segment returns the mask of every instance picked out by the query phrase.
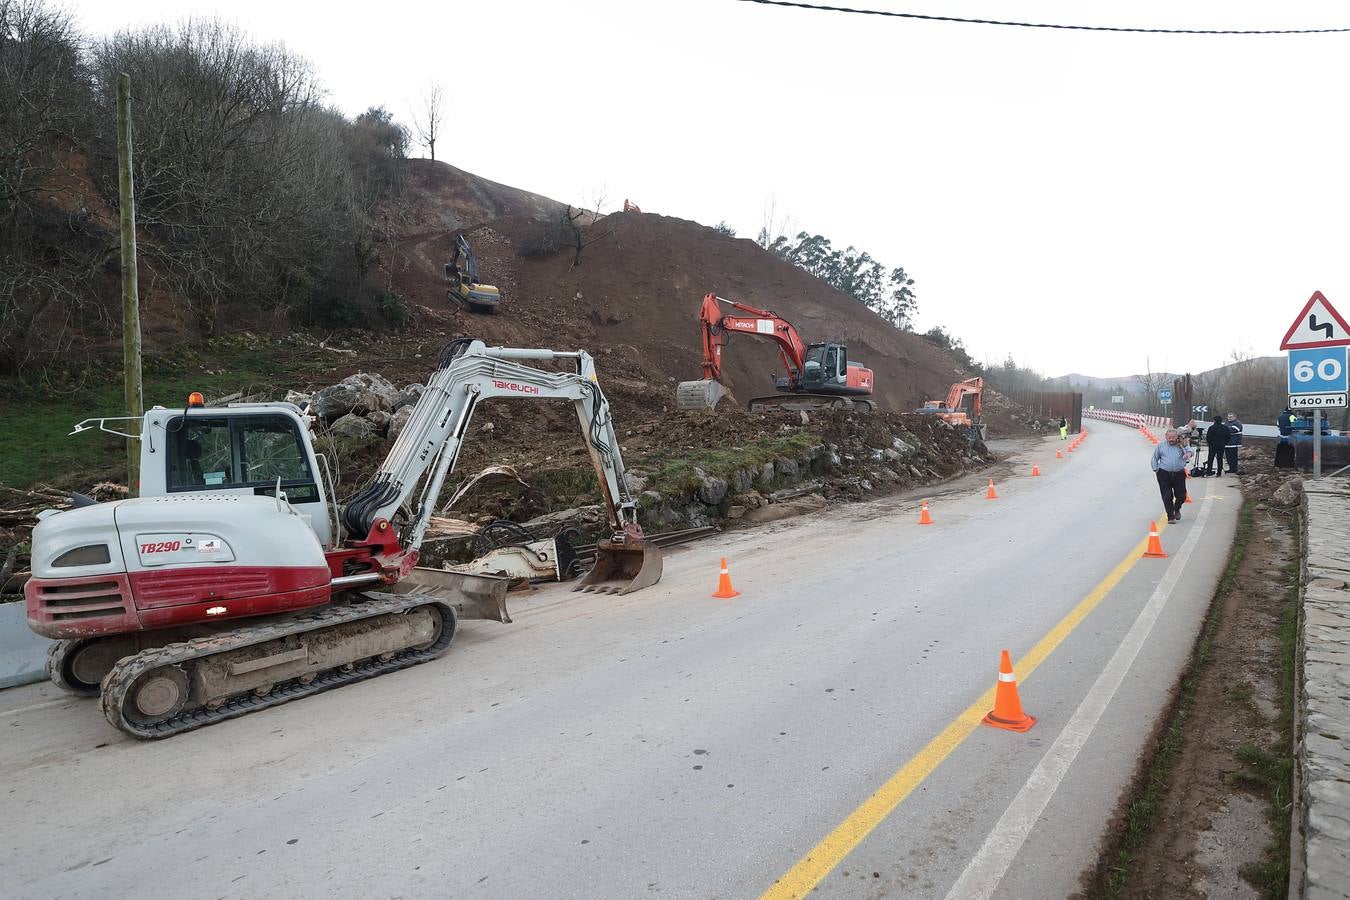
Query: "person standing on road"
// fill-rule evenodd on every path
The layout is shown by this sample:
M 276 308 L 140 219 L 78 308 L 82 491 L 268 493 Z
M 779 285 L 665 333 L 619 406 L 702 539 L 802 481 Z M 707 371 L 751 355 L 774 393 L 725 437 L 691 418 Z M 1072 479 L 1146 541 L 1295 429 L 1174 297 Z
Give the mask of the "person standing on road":
M 1186 486 L 1185 471 L 1192 451 L 1182 443 L 1176 428 L 1166 430 L 1164 441 L 1155 446 L 1151 459 L 1151 466 L 1157 479 L 1165 510 L 1169 523 L 1180 522 L 1181 508 L 1186 499 Z
M 1068 427 L 1068 423 L 1065 417 L 1063 415 L 1059 421 L 1059 428 L 1061 440 L 1067 440 Z
M 1235 413 L 1228 413 L 1226 426 L 1229 431 L 1229 438 L 1226 447 L 1226 457 L 1230 474 L 1238 475 L 1238 453 L 1242 445 L 1243 427 Z
M 1208 453 L 1206 467 L 1216 475 L 1222 475 L 1224 456 L 1229 437 L 1229 430 L 1223 423 L 1222 415 L 1216 415 L 1213 422 L 1206 432 L 1206 442 Z

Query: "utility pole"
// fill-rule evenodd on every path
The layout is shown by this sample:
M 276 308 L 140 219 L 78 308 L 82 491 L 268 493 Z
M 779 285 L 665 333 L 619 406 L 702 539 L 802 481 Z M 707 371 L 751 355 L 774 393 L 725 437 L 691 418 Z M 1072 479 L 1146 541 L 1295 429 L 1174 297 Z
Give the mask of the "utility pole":
M 124 397 L 128 416 L 139 417 L 143 415 L 141 356 L 141 334 L 139 312 L 132 153 L 130 77 L 122 72 L 119 77 L 117 113 L 121 250 L 121 281 L 123 308 L 124 372 Z M 140 478 L 139 464 L 140 448 L 139 437 L 127 441 L 128 496 L 135 497 L 139 494 Z

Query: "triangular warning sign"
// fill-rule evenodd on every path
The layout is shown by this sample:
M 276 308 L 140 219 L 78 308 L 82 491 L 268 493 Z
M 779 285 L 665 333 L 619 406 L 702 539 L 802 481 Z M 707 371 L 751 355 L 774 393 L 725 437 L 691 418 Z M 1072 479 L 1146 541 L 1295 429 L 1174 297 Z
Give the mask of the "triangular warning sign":
M 1287 332 L 1280 346 L 1281 350 L 1350 345 L 1350 325 L 1332 306 L 1320 291 L 1316 290 Z

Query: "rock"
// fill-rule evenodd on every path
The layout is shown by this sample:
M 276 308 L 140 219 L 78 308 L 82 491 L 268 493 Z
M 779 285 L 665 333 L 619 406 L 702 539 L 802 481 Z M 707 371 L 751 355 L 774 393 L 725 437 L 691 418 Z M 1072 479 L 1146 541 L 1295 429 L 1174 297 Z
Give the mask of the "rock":
M 370 420 L 364 417 L 350 413 L 339 417 L 329 428 L 331 434 L 345 437 L 361 439 L 370 439 L 376 437 L 377 433 L 375 426 Z
M 344 384 L 339 384 L 321 389 L 312 396 L 309 411 L 327 421 L 333 421 L 351 413 L 356 405 L 360 389 Z
M 746 512 L 746 507 L 739 505 L 732 505 L 728 510 L 726 518 L 733 520 L 742 518 Z
M 897 450 L 890 448 L 886 448 L 881 451 L 882 457 L 886 460 L 892 462 L 902 459 L 902 454 Z
M 1303 489 L 1302 476 L 1290 476 L 1274 492 L 1271 499 L 1280 506 L 1291 507 L 1299 503 Z
M 749 491 L 738 494 L 734 499 L 737 505 L 750 509 L 756 509 L 766 504 L 763 497 L 757 491 Z
M 400 393 L 382 376 L 365 373 L 358 373 L 347 378 L 338 384 L 316 392 L 311 399 L 311 412 L 330 422 L 352 412 L 362 415 L 375 411 L 393 411 Z
M 282 402 L 291 403 L 304 410 L 311 400 L 312 394 L 293 390 L 288 390 Z
M 413 411 L 413 407 L 409 406 L 403 406 L 393 413 L 387 426 L 387 437 L 391 440 L 396 439 L 408 422 L 412 416 Z
M 644 491 L 649 479 L 646 477 L 638 475 L 631 471 L 625 471 L 624 476 L 625 485 L 630 494 L 640 494 Z
M 640 492 L 639 499 L 640 506 L 651 507 L 659 505 L 663 499 L 662 495 L 658 492 L 653 490 L 649 490 Z
M 774 471 L 777 476 L 792 479 L 798 478 L 799 468 L 797 463 L 784 457 L 779 457 L 774 460 L 773 465 Z
M 893 437 L 891 444 L 891 449 L 899 455 L 904 456 L 910 455 L 914 452 L 914 448 L 898 437 Z
M 806 410 L 801 410 L 800 413 L 800 420 L 802 425 L 805 426 L 810 424 L 810 417 Z
M 761 485 L 766 485 L 770 484 L 775 480 L 776 468 L 774 462 L 768 462 L 763 464 L 758 474 L 755 478 L 755 483 Z
M 386 435 L 393 416 L 388 412 L 381 410 L 377 410 L 367 414 L 365 418 L 373 425 L 377 433 L 381 435 Z
M 394 405 L 394 410 L 396 411 L 406 406 L 412 407 L 418 402 L 425 391 L 425 386 L 420 383 L 413 383 L 406 386 L 398 392 L 397 400 Z
M 356 381 L 362 384 L 366 391 L 370 392 L 378 397 L 379 406 L 372 406 L 371 411 L 377 408 L 386 411 L 393 411 L 399 402 L 400 392 L 393 384 L 378 374 L 358 373 L 343 381 Z
M 728 490 L 727 482 L 719 477 L 701 474 L 701 484 L 697 491 L 697 496 L 700 501 L 708 505 L 713 506 L 720 504 L 727 494 Z
M 481 430 L 483 433 L 490 434 L 495 431 L 495 426 L 493 422 L 489 421 L 482 424 Z M 551 459 L 551 455 L 550 457 L 546 457 L 546 459 Z
M 738 493 L 743 493 L 749 491 L 753 486 L 756 473 L 754 470 L 744 469 L 736 471 L 733 475 L 732 480 L 734 490 Z

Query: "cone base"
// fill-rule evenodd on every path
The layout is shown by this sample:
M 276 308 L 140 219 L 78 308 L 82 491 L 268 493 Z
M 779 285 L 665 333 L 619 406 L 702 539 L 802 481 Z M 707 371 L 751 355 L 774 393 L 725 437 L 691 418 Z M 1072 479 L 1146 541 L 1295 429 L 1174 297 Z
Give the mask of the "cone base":
M 720 591 L 711 595 L 712 598 L 717 599 L 731 599 L 740 596 L 740 592 L 732 590 L 733 591 L 725 592 Z
M 1038 721 L 1034 717 L 1025 714 L 1022 720 L 1012 720 L 1000 719 L 990 712 L 981 720 L 983 724 L 998 728 L 1015 732 L 1026 732 Z

